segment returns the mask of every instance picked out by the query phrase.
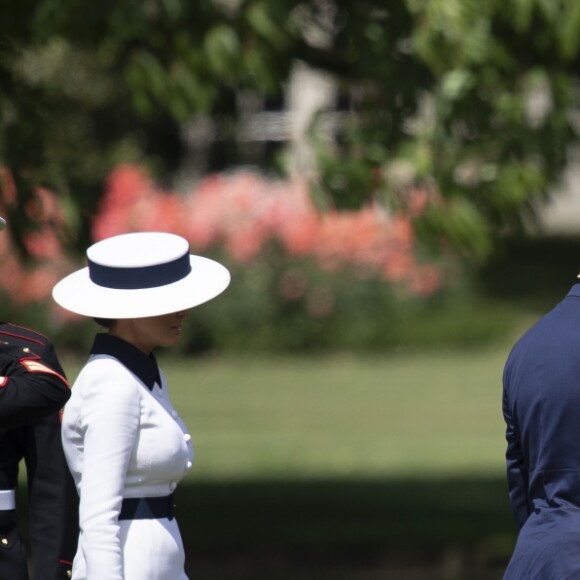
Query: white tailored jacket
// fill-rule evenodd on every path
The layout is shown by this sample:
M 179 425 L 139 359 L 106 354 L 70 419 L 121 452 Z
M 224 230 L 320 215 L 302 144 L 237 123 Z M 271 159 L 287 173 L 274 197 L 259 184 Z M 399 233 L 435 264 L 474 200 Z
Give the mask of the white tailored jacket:
M 159 370 L 154 357 L 146 355 L 125 341 L 107 334 L 98 334 L 89 359 L 73 385 L 71 397 L 63 412 L 62 436 L 65 455 L 80 497 L 79 520 L 81 532 L 72 578 L 116 579 L 123 580 L 131 575 L 127 571 L 131 558 L 147 558 L 147 542 L 160 543 L 153 538 L 134 538 L 132 542 L 140 545 L 139 554 L 127 554 L 127 536 L 138 525 L 122 528 L 127 523 L 117 521 L 123 498 L 167 496 L 174 491 L 178 483 L 192 466 L 193 454 L 191 438 L 169 399 L 164 375 Z M 183 548 L 176 523 L 170 530 L 182 558 Z M 149 570 L 146 577 L 157 578 L 155 570 Z

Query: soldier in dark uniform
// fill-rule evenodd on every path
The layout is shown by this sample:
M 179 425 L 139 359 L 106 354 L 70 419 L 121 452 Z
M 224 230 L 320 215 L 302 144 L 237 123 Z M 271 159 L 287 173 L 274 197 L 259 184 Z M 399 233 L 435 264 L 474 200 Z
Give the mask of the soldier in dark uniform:
M 0 320 L 0 580 L 29 580 L 27 552 L 20 534 L 16 509 L 16 493 L 19 464 L 24 459 L 27 473 L 30 551 L 32 569 L 31 580 L 63 580 L 71 577 L 72 560 L 76 550 L 78 531 L 78 497 L 64 458 L 61 440 L 60 411 L 70 396 L 69 386 L 51 343 L 39 333 Z M 4 221 L 0 219 L 0 230 Z

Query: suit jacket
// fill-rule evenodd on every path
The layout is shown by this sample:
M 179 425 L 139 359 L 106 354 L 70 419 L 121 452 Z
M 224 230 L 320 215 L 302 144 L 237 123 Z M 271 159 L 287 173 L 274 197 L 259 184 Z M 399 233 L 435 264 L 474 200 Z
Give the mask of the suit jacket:
M 19 467 L 23 459 L 26 465 L 28 489 L 28 525 L 31 550 L 32 580 L 63 580 L 69 577 L 78 536 L 78 499 L 72 478 L 65 462 L 61 439 L 60 410 L 71 394 L 63 370 L 49 341 L 39 333 L 5 322 L 0 322 L 0 490 L 11 490 L 17 488 Z M 13 510 L 0 510 L 0 580 L 27 580 L 25 551 L 20 539 L 17 512 Z
M 516 344 L 508 357 L 503 376 L 503 412 L 506 423 L 507 450 L 506 455 L 509 496 L 516 522 L 520 530 L 516 546 L 504 578 L 511 580 L 560 580 L 580 578 L 580 284 L 576 284 L 559 304 L 532 327 Z

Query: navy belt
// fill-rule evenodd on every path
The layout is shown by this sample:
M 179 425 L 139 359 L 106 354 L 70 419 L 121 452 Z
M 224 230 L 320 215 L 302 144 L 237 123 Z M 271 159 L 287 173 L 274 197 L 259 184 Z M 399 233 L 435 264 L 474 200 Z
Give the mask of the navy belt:
M 174 516 L 173 512 L 174 504 L 174 494 L 169 494 L 171 495 L 160 497 L 126 498 L 123 499 L 120 513 L 118 519 L 120 520 L 143 519 L 158 519 L 165 518 L 172 520 Z

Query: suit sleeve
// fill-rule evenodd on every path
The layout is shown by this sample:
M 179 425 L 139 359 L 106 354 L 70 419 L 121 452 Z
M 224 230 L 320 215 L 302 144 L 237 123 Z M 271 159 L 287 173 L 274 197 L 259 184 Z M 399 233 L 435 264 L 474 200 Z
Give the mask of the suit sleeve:
M 506 378 L 507 370 L 504 374 L 504 385 L 502 405 L 503 414 L 506 424 L 506 439 L 507 443 L 506 456 L 507 478 L 509 495 L 512 511 L 518 528 L 522 527 L 530 515 L 530 504 L 528 494 L 528 486 L 529 476 L 527 466 L 523 455 L 515 418 L 508 396 L 506 386 L 507 380 Z
M 104 365 L 98 372 L 91 369 L 90 384 L 82 384 L 85 395 L 83 399 L 84 460 L 81 487 L 80 512 L 80 525 L 83 532 L 83 548 L 87 569 L 87 577 L 102 580 L 123 580 L 122 555 L 118 517 L 121 507 L 127 472 L 132 451 L 136 441 L 139 424 L 140 400 L 137 388 L 130 376 L 121 369 L 112 369 L 110 365 Z
M 35 421 L 57 411 L 62 408 L 70 396 L 70 390 L 67 380 L 55 354 L 52 345 L 46 344 L 40 352 L 34 352 L 30 349 L 26 350 L 17 345 L 0 343 L 0 427 L 7 428 L 18 426 Z
M 29 491 L 29 519 L 32 560 L 32 577 L 41 580 L 66 580 L 72 567 L 78 536 L 78 498 L 72 477 L 67 467 L 62 447 L 60 421 L 57 412 L 27 427 L 25 458 Z

